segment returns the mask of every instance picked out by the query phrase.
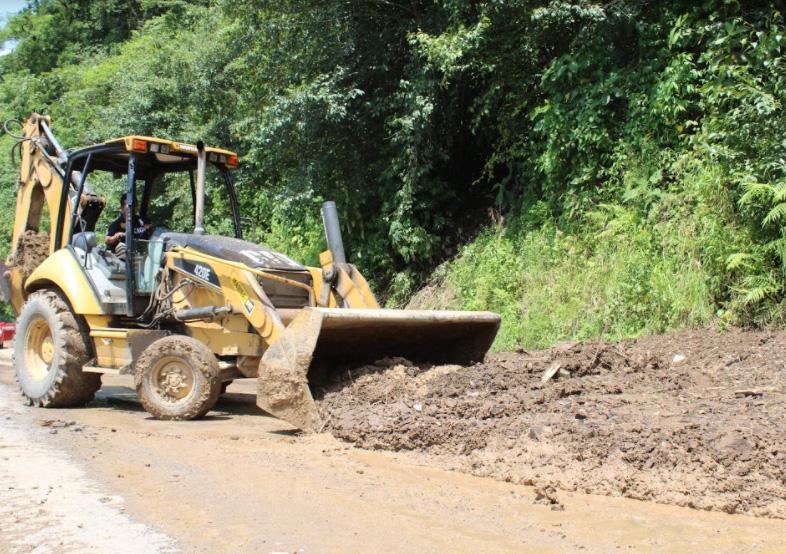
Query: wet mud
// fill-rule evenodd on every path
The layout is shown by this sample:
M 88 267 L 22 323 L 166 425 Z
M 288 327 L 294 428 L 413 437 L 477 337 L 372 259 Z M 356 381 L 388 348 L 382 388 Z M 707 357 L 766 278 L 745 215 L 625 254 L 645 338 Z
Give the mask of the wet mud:
M 328 432 L 364 448 L 424 453 L 446 467 L 519 484 L 632 498 L 701 509 L 786 519 L 786 333 L 734 330 L 725 332 L 689 331 L 612 344 L 599 342 L 560 345 L 551 349 L 490 355 L 485 363 L 469 366 L 416 366 L 403 359 L 388 359 L 369 366 L 345 370 L 316 400 Z
M 23 283 L 43 261 L 48 257 L 49 253 L 50 239 L 48 233 L 29 230 L 20 236 L 16 250 L 11 260 L 12 265 L 21 269 L 22 279 Z

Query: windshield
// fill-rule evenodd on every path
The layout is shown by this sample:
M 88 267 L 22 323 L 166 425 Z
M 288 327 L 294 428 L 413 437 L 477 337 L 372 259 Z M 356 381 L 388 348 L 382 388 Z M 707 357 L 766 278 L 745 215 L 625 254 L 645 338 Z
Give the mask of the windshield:
M 172 231 L 190 233 L 194 231 L 195 197 L 195 172 L 179 172 L 164 175 L 155 180 L 145 192 L 149 197 L 146 205 L 142 203 L 142 217 L 158 227 L 164 227 Z M 205 178 L 205 206 L 204 227 L 207 234 L 235 236 L 235 229 L 231 198 L 227 193 L 226 174 L 213 167 L 209 167 Z

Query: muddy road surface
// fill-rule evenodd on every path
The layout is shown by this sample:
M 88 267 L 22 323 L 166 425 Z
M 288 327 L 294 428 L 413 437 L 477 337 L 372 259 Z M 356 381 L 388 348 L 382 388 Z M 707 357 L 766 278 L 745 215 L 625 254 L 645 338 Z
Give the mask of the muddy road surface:
M 45 552 L 503 552 L 607 552 L 615 550 L 665 552 L 786 552 L 786 527 L 783 520 L 693 509 L 521 484 L 444 469 L 465 454 L 430 452 L 431 446 L 423 445 L 394 452 L 363 449 L 325 434 L 303 436 L 254 408 L 254 381 L 237 381 L 207 419 L 191 422 L 164 422 L 151 419 L 140 407 L 127 378 L 106 377 L 97 400 L 84 409 L 48 410 L 23 407 L 15 390 L 7 349 L 0 352 L 0 553 Z M 383 442 L 364 446 L 389 447 Z

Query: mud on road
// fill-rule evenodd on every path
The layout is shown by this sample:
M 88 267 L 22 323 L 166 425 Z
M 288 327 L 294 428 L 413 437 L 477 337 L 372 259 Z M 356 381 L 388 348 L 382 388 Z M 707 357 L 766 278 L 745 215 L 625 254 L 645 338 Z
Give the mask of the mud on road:
M 490 450 L 488 445 L 466 456 L 429 453 L 450 449 L 450 445 L 409 450 L 371 452 L 338 440 L 327 433 L 304 435 L 256 409 L 256 382 L 249 379 L 236 380 L 209 415 L 201 420 L 186 422 L 154 420 L 140 408 L 130 377 L 103 375 L 103 386 L 94 402 L 82 409 L 38 409 L 22 405 L 16 389 L 7 349 L 0 354 L 0 553 L 61 552 L 184 551 L 216 554 L 246 552 L 575 552 L 605 553 L 620 550 L 640 552 L 784 552 L 786 548 L 786 521 L 720 513 L 503 482 L 434 467 L 462 463 Z M 419 384 L 443 378 L 440 371 L 431 371 Z M 524 462 L 515 460 L 511 467 L 521 470 Z
M 786 519 L 786 333 L 733 331 L 690 331 L 613 344 L 602 343 L 566 344 L 547 350 L 492 355 L 485 363 L 466 368 L 456 366 L 416 367 L 401 358 L 347 371 L 317 400 L 328 432 L 364 448 L 422 453 L 442 466 L 518 484 L 631 498 L 702 509 Z M 544 383 L 544 373 L 554 375 Z

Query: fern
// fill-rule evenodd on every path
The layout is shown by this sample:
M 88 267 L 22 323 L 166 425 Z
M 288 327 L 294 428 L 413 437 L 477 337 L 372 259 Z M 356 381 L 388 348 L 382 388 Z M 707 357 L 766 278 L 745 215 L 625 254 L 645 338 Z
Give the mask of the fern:
M 746 306 L 756 305 L 761 303 L 768 297 L 780 291 L 782 288 L 770 274 L 765 275 L 753 275 L 743 280 L 743 286 L 737 290 L 741 295 L 741 303 Z
M 751 182 L 753 183 L 745 183 L 743 186 L 745 192 L 739 200 L 739 205 L 743 207 L 751 205 L 756 200 L 763 198 L 771 198 L 775 193 L 774 187 L 767 183 Z
M 769 211 L 763 220 L 763 224 L 766 225 L 777 222 L 783 219 L 786 214 L 786 203 L 784 202 L 778 204 L 773 208 Z
M 726 264 L 726 270 L 733 271 L 742 268 L 750 268 L 754 265 L 750 262 L 754 262 L 756 258 L 752 254 L 744 253 L 736 253 L 727 257 Z
M 786 201 L 786 181 L 781 181 L 777 183 L 772 187 L 773 197 L 773 201 L 778 202 L 782 202 Z

